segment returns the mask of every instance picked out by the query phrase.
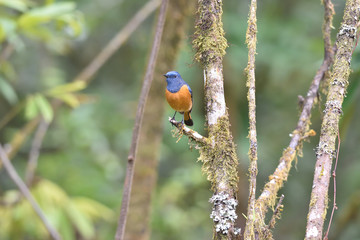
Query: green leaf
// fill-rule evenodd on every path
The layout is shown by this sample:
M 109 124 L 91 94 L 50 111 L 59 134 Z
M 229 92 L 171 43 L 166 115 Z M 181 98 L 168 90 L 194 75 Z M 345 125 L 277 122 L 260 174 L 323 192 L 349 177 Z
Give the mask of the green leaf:
M 85 81 L 75 81 L 73 82 L 57 86 L 47 91 L 46 92 L 47 95 L 52 96 L 58 96 L 64 94 L 66 94 L 72 92 L 76 92 L 84 89 L 86 86 L 87 85 Z
M 16 27 L 16 21 L 12 20 L 13 19 L 1 17 L 0 20 L 0 41 L 3 41 L 4 39 L 9 37 L 9 35 L 14 34 Z
M 4 98 L 12 105 L 16 104 L 18 102 L 18 98 L 16 93 L 14 89 L 6 80 L 1 77 L 0 78 L 0 90 Z
M 18 19 L 18 23 L 20 27 L 25 28 L 31 27 L 39 24 L 46 23 L 59 17 L 65 14 L 72 12 L 75 8 L 75 3 L 71 2 L 59 2 L 41 7 L 35 8 L 29 11 L 24 14 Z
M 38 114 L 38 108 L 35 102 L 34 97 L 34 96 L 30 95 L 32 96 L 27 97 L 26 101 L 25 112 L 25 118 L 29 120 L 30 120 L 37 116 Z
M 53 118 L 54 113 L 50 103 L 48 101 L 44 96 L 40 94 L 36 94 L 34 98 L 36 104 L 45 121 L 47 122 L 51 122 Z
M 70 240 L 76 240 L 75 237 L 75 230 L 72 225 L 70 221 L 67 216 L 66 216 L 64 211 L 62 211 L 61 214 L 61 220 L 58 227 L 60 233 L 63 239 Z
M 64 14 L 63 16 L 59 17 L 59 19 L 61 22 L 62 20 L 65 25 L 65 29 L 68 34 L 72 37 L 76 37 L 80 35 L 83 31 L 84 27 L 84 18 L 81 12 L 77 11 L 73 12 L 75 13 Z
M 90 239 L 94 237 L 95 233 L 94 228 L 92 224 L 91 219 L 81 212 L 72 201 L 69 201 L 69 203 L 65 209 L 69 218 L 70 218 L 72 223 L 76 228 L 79 232 L 83 239 Z
M 0 5 L 3 5 L 7 7 L 12 8 L 19 11 L 23 12 L 27 10 L 28 7 L 26 2 L 28 1 L 22 0 L 0 0 Z
M 88 198 L 82 197 L 75 197 L 71 199 L 73 200 L 72 201 L 82 213 L 86 214 L 89 217 L 94 221 L 96 220 L 103 219 L 109 221 L 113 220 L 115 218 L 115 214 L 114 213 L 111 209 L 104 205 L 94 200 Z
M 67 94 L 63 94 L 55 96 L 55 98 L 57 98 L 61 100 L 68 105 L 73 108 L 75 108 L 79 106 L 80 105 L 80 101 L 78 99 L 75 95 L 70 93 L 65 93 Z

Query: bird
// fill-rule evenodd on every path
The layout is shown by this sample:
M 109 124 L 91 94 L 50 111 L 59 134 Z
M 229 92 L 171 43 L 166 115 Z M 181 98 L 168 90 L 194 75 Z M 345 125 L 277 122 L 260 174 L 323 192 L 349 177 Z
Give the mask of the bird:
M 175 71 L 170 71 L 163 75 L 166 77 L 167 85 L 165 92 L 166 99 L 169 104 L 175 111 L 174 116 L 173 114 L 172 120 L 174 120 L 177 112 L 183 114 L 182 123 L 188 126 L 193 126 L 193 121 L 190 114 L 192 110 L 193 102 L 192 90 L 188 84 L 184 81 L 179 73 Z

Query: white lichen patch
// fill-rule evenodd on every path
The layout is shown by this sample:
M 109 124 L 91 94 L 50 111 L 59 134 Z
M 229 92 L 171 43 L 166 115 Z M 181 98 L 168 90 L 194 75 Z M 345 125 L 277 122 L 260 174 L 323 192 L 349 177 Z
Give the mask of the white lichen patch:
M 210 217 L 213 221 L 215 224 L 215 228 L 216 232 L 219 232 L 223 234 L 228 234 L 229 230 L 230 229 L 237 218 L 238 217 L 236 213 L 236 207 L 238 204 L 237 200 L 233 198 L 229 198 L 229 194 L 228 194 L 224 192 L 220 192 L 220 193 L 214 195 L 210 198 L 209 202 L 213 203 L 213 208 Z M 235 235 L 239 234 L 241 230 L 237 228 L 233 228 L 233 231 Z
M 315 227 L 313 227 L 309 230 L 308 230 L 306 234 L 306 238 L 317 237 L 319 233 L 318 229 L 314 226 Z
M 308 218 L 310 222 L 311 221 L 315 219 L 319 218 L 322 216 L 319 214 L 314 213 L 316 212 L 311 212 Z

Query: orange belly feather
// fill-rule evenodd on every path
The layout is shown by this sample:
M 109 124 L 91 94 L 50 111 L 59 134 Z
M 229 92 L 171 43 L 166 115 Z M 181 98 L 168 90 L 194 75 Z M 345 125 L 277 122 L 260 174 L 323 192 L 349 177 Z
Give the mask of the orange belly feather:
M 167 101 L 172 108 L 176 111 L 181 113 L 188 112 L 191 110 L 192 106 L 192 100 L 191 95 L 186 85 L 183 85 L 178 92 L 174 93 L 172 93 L 166 89 L 166 97 Z

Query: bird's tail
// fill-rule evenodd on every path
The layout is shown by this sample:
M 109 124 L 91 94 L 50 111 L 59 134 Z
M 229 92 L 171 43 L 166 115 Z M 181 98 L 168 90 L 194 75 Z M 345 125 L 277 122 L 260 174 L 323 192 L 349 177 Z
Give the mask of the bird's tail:
M 193 126 L 193 121 L 190 114 L 190 110 L 189 112 L 185 112 L 184 115 L 184 123 L 188 126 Z

